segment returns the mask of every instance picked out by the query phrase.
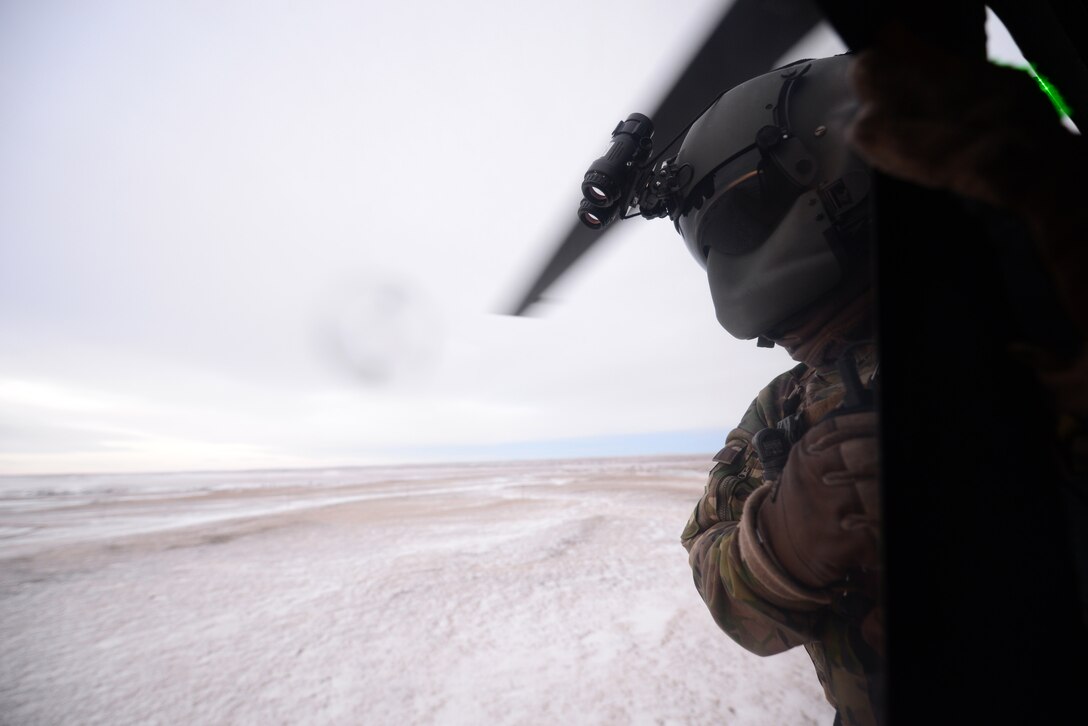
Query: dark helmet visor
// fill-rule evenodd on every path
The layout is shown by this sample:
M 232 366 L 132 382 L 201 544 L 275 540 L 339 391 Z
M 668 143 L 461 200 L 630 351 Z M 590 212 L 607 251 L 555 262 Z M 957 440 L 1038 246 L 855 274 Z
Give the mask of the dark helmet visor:
M 774 164 L 764 160 L 758 149 L 752 148 L 718 168 L 696 186 L 687 210 L 678 219 L 678 229 L 704 266 L 710 248 L 727 255 L 739 255 L 756 248 L 768 238 L 794 203 L 802 190 L 787 181 Z

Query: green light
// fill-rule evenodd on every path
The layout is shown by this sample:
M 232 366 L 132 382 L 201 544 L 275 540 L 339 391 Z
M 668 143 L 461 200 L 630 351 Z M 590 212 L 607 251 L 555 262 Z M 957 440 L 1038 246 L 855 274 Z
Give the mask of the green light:
M 1027 66 L 1023 66 L 999 62 L 991 60 L 995 64 L 1025 72 L 1032 76 L 1040 88 L 1047 96 L 1060 116 L 1068 119 L 1072 119 L 1072 110 L 1062 97 L 1056 86 L 1038 72 L 1032 63 Z
M 1047 79 L 1036 71 L 1034 65 L 1029 65 L 1029 71 L 1045 94 L 1049 97 L 1059 114 L 1064 117 L 1071 118 L 1071 110 L 1067 103 L 1065 102 L 1057 88 Z

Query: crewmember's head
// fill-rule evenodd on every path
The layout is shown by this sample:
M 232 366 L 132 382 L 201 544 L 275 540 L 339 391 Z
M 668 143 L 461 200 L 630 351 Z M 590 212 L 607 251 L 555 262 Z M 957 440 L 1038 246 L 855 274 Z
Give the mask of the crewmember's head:
M 688 167 L 675 225 L 695 259 L 706 269 L 718 321 L 734 337 L 782 344 L 794 358 L 818 364 L 828 351 L 826 344 L 813 344 L 814 337 L 863 335 L 869 319 L 870 247 L 870 169 L 849 149 L 845 130 L 857 107 L 846 74 L 851 55 L 799 61 L 743 83 L 726 92 L 691 126 L 672 164 L 676 169 Z

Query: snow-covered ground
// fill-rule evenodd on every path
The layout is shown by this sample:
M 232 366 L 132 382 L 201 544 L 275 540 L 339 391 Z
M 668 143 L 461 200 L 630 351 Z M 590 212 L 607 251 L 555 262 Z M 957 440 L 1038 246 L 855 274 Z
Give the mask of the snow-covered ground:
M 716 628 L 694 588 L 679 534 L 704 484 L 706 459 L 663 457 L 339 470 L 124 476 L 0 478 L 0 724 L 10 725 L 243 724 L 385 725 L 724 724 L 731 726 L 830 725 L 833 717 L 803 649 L 764 659 L 743 651 Z

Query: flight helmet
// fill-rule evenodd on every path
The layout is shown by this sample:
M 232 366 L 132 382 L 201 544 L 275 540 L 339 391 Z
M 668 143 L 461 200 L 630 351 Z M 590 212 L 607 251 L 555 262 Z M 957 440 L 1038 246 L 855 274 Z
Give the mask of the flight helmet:
M 868 274 L 871 170 L 849 147 L 845 132 L 857 105 L 846 76 L 850 54 L 798 61 L 747 81 L 724 93 L 691 125 L 675 157 L 665 163 L 671 179 L 682 181 L 673 185 L 669 214 L 692 255 L 706 270 L 718 321 L 734 337 L 767 343 L 785 325 L 850 279 Z

